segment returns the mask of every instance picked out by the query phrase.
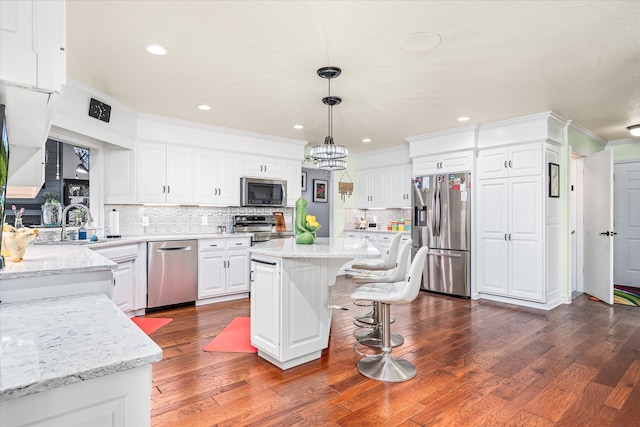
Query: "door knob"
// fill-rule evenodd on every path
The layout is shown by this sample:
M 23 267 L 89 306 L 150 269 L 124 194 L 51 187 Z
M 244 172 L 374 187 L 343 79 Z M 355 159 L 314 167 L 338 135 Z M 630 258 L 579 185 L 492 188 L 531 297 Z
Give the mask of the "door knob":
M 599 233 L 600 235 L 611 236 L 617 235 L 619 233 L 612 231 L 610 232 L 608 231 Z
M 601 232 L 600 235 L 604 235 L 608 236 L 610 235 L 609 231 L 605 232 Z

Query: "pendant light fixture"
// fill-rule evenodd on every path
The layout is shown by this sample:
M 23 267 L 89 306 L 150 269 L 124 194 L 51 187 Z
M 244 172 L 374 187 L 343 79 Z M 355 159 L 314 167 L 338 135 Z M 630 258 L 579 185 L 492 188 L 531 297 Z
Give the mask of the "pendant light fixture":
M 346 161 L 342 159 L 348 155 L 348 151 L 347 147 L 335 144 L 332 135 L 332 106 L 339 105 L 342 101 L 341 97 L 331 96 L 330 85 L 331 79 L 338 77 L 341 73 L 341 69 L 337 67 L 327 66 L 317 70 L 318 76 L 328 80 L 328 96 L 323 98 L 322 102 L 328 106 L 328 136 L 325 137 L 324 144 L 312 147 L 310 151 L 310 157 L 315 162 L 318 169 L 331 171 L 336 170 L 342 170 L 346 169 Z

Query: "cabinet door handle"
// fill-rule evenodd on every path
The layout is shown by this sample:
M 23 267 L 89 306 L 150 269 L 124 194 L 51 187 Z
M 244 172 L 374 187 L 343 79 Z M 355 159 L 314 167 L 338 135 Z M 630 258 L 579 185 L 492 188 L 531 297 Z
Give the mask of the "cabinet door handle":
M 508 163 L 509 164 L 509 168 L 512 168 L 512 162 L 510 159 Z
M 507 238 L 507 234 L 504 234 L 504 240 L 507 241 L 508 239 Z
M 508 167 L 508 163 L 505 159 L 504 164 L 504 168 L 507 168 Z
M 509 241 L 513 240 L 511 238 L 511 233 L 508 234 L 509 240 Z
M 164 194 L 166 191 L 166 187 L 164 184 L 162 187 L 162 193 Z
M 234 244 L 237 246 L 243 245 L 243 243 L 242 242 L 238 242 Z
M 264 168 L 264 172 L 267 172 L 267 165 L 265 165 Z
M 251 259 L 252 262 L 260 263 L 263 264 L 272 265 L 274 266 L 278 264 L 276 262 L 272 262 L 256 259 Z
M 170 186 L 167 186 L 167 193 L 170 193 Z
M 250 272 L 250 282 L 253 282 L 254 281 L 253 276 L 254 272 L 252 269 Z

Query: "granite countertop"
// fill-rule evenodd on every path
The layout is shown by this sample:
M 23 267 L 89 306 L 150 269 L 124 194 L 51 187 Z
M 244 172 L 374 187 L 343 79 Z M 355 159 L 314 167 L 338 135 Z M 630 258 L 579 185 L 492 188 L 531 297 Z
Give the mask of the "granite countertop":
M 4 270 L 0 271 L 0 278 L 5 280 L 30 277 L 47 276 L 58 274 L 68 274 L 99 271 L 112 270 L 118 267 L 116 263 L 91 250 L 101 248 L 157 241 L 180 240 L 250 238 L 253 233 L 213 233 L 209 234 L 134 236 L 107 239 L 103 238 L 95 242 L 79 242 L 59 244 L 59 242 L 33 242 L 28 245 L 23 262 L 14 263 L 5 258 L 6 266 Z
M 253 236 L 253 233 L 210 233 L 208 234 L 164 235 L 146 235 L 130 236 L 115 238 L 107 238 L 103 237 L 95 242 L 86 242 L 82 243 L 78 241 L 72 241 L 78 243 L 66 243 L 61 246 L 76 246 L 90 248 L 99 248 L 146 242 L 160 241 L 181 240 L 219 239 L 244 238 Z M 35 241 L 30 245 L 39 246 L 57 246 L 55 242 L 39 242 Z
M 281 239 L 276 239 L 261 243 L 247 249 L 250 253 L 285 258 L 365 258 L 374 258 L 380 255 L 377 249 L 369 242 L 365 239 L 347 238 L 317 238 L 314 244 L 308 245 L 295 243 L 295 237 Z
M 117 267 L 116 263 L 90 250 L 86 246 L 64 245 L 40 245 L 28 244 L 23 262 L 15 263 L 7 260 L 5 269 L 0 272 L 0 279 L 3 280 L 30 277 L 47 276 L 62 274 L 69 274 L 102 271 L 111 271 Z
M 374 233 L 382 233 L 395 234 L 400 233 L 406 235 L 407 235 L 411 234 L 411 230 L 399 231 L 391 231 L 384 229 L 348 229 L 343 231 L 346 233 L 349 232 L 353 232 Z
M 96 293 L 23 302 L 3 304 L 0 311 L 0 331 L 2 362 L 0 366 L 0 401 L 21 397 L 89 379 L 105 376 L 156 362 L 162 359 L 162 350 L 141 330 L 105 295 Z

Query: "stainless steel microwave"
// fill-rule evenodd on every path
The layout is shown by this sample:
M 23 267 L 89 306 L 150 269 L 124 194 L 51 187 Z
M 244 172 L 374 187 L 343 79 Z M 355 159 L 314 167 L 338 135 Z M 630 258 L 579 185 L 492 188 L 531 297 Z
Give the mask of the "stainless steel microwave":
M 246 207 L 282 207 L 286 205 L 286 198 L 287 182 L 283 180 L 274 180 L 255 178 L 241 177 L 241 206 Z

